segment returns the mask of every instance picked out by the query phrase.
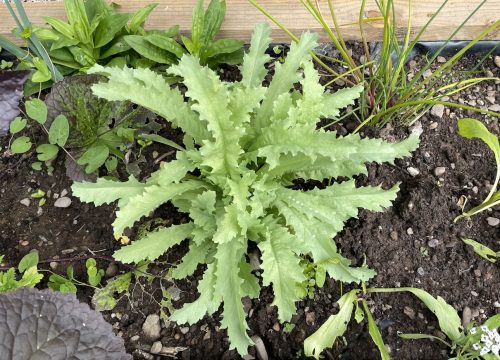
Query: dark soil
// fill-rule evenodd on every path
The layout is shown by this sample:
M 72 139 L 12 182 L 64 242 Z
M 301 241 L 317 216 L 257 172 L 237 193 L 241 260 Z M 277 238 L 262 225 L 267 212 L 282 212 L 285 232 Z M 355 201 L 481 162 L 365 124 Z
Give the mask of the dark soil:
M 500 227 L 487 225 L 486 217 L 500 218 L 500 208 L 454 223 L 453 219 L 461 213 L 460 199 L 466 196 L 465 210 L 479 204 L 488 192 L 488 186 L 495 176 L 494 158 L 489 149 L 479 141 L 466 140 L 457 135 L 456 120 L 463 115 L 459 112 L 447 111 L 441 119 L 428 115 L 420 119 L 423 130 L 421 145 L 412 158 L 396 161 L 395 165 L 369 165 L 369 175 L 358 178 L 359 184 L 383 184 L 386 188 L 401 181 L 401 191 L 392 208 L 376 214 L 361 210 L 358 219 L 350 220 L 343 231 L 335 239 L 344 255 L 360 266 L 365 256 L 369 266 L 379 274 L 367 285 L 373 287 L 419 287 L 435 296 L 440 295 L 460 312 L 469 306 L 475 321 L 480 323 L 500 310 L 498 306 L 500 282 L 499 265 L 490 263 L 479 257 L 461 241 L 466 238 L 475 239 L 495 250 L 500 250 Z M 57 271 L 63 271 L 67 263 L 64 259 L 91 255 L 110 256 L 118 245 L 112 234 L 113 206 L 96 207 L 80 203 L 75 197 L 70 207 L 61 209 L 53 206 L 55 194 L 70 190 L 71 181 L 66 177 L 62 159 L 56 162 L 53 176 L 30 170 L 34 155 L 12 156 L 2 150 L 0 161 L 0 253 L 6 256 L 7 265 L 15 265 L 29 250 L 38 249 L 45 269 L 49 269 L 48 261 L 61 261 Z M 277 320 L 276 309 L 271 306 L 272 294 L 267 288 L 263 290 L 260 299 L 245 302 L 250 329 L 249 335 L 261 337 L 270 358 L 281 359 L 302 358 L 303 341 L 338 309 L 336 302 L 347 289 L 328 278 L 324 286 L 313 298 L 298 303 L 298 313 L 292 320 L 295 328 L 287 334 Z M 393 359 L 447 359 L 447 350 L 439 344 L 424 340 L 417 341 L 401 340 L 397 332 L 421 332 L 442 336 L 433 315 L 412 295 L 401 293 L 367 296 L 368 301 Z M 167 280 L 155 280 L 150 286 L 140 279 L 112 312 L 106 312 L 105 317 L 124 338 L 128 350 L 137 359 L 155 359 L 149 352 L 152 342 L 144 338 L 141 329 L 146 315 L 160 312 L 161 286 L 172 286 Z M 228 359 L 239 358 L 234 351 L 230 351 L 226 332 L 219 329 L 219 313 L 188 328 L 162 320 L 161 344 L 178 351 L 178 357 L 184 359 Z M 323 354 L 329 359 L 378 359 L 377 350 L 371 341 L 365 322 L 359 325 L 352 322 L 346 336 L 346 345 L 341 341 Z M 198 276 L 174 284 L 180 291 L 180 299 L 172 302 L 176 308 L 197 298 L 196 287 Z M 167 265 L 179 260 L 186 250 L 185 246 L 178 246 L 149 270 L 159 277 L 164 275 Z M 496 102 L 500 103 L 498 92 L 500 85 L 489 82 L 454 99 L 483 99 L 488 91 L 495 90 Z M 364 134 L 397 140 L 408 136 L 408 130 L 401 128 L 381 130 L 367 129 Z M 33 198 L 29 207 L 19 203 L 38 189 L 47 191 L 48 202 L 40 209 Z M 154 215 L 170 221 L 182 221 L 184 217 L 167 204 Z M 497 120 L 479 116 L 496 135 L 500 133 Z M 354 124 L 349 123 L 335 127 L 341 134 L 352 130 Z M 406 169 L 411 166 L 418 169 L 420 174 L 412 178 Z M 80 299 L 90 302 L 91 292 L 85 291 L 80 294 Z M 147 155 L 148 167 L 156 167 L 150 151 Z M 434 174 L 436 167 L 445 167 L 445 173 L 439 177 Z M 9 140 L 6 136 L 0 140 L 0 146 L 5 149 Z M 160 156 L 171 150 L 155 147 Z M 498 70 L 491 62 L 486 65 L 498 75 Z M 106 268 L 110 263 L 101 259 L 99 266 Z M 235 74 L 227 73 L 226 78 L 234 78 Z M 252 347 L 250 355 L 258 356 Z

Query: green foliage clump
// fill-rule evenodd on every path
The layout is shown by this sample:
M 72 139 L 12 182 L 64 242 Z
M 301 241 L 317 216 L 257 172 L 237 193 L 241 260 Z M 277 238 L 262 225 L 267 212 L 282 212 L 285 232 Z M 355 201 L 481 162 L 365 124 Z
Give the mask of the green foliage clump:
M 200 263 L 207 265 L 198 287 L 200 298 L 174 312 L 171 319 L 181 323 L 193 323 L 214 312 L 223 304 L 222 327 L 227 329 L 232 346 L 242 355 L 252 343 L 246 332 L 248 328 L 241 299 L 246 296 L 257 298 L 260 292 L 259 280 L 252 270 L 246 255 L 250 242 L 255 243 L 261 253 L 262 285 L 272 287 L 280 321 L 289 321 L 296 310 L 295 302 L 305 295 L 303 282 L 307 279 L 300 259 L 310 255 L 318 273 L 325 271 L 331 278 L 347 282 L 366 281 L 375 275 L 374 270 L 352 267 L 350 261 L 341 255 L 332 239 L 349 218 L 357 216 L 359 207 L 378 212 L 389 206 L 396 196 L 398 184 L 386 191 L 380 187 L 356 187 L 354 179 L 308 191 L 292 190 L 292 180 L 298 178 L 320 180 L 330 177 L 348 177 L 367 173 L 365 162 L 391 162 L 397 158 L 409 155 L 419 144 L 416 135 L 396 145 L 376 139 L 362 139 L 356 134 L 343 137 L 316 128 L 319 119 L 339 116 L 339 110 L 354 102 L 363 88 L 356 87 L 332 93 L 326 92 L 313 65 L 310 52 L 316 45 L 316 34 L 305 33 L 297 44 L 293 44 L 284 64 L 276 64 L 275 74 L 269 86 L 262 86 L 267 71 L 264 64 L 271 59 L 264 53 L 270 42 L 270 26 L 260 25 L 254 32 L 249 53 L 244 56 L 241 82 L 223 83 L 214 71 L 199 64 L 198 58 L 186 55 L 168 71 L 182 77 L 187 88 L 188 103 L 178 89 L 170 87 L 162 77 L 147 69 L 109 68 L 96 66 L 89 71 L 106 75 L 110 81 L 92 86 L 94 93 L 108 100 L 128 100 L 155 112 L 185 131 L 184 149 L 177 152 L 176 160 L 164 164 L 143 183 L 131 177 L 126 183 L 100 179 L 95 183 L 74 183 L 72 193 L 83 201 L 100 205 L 118 200 L 118 208 L 113 226 L 117 236 L 169 200 L 182 212 L 189 214 L 190 222 L 156 229 L 113 254 L 117 260 L 126 263 L 154 260 L 185 239 L 189 239 L 189 251 L 172 272 L 173 279 L 181 279 L 193 274 Z M 293 90 L 296 83 L 301 85 L 302 92 Z
M 37 252 L 30 252 L 21 259 L 17 268 L 18 274 L 16 274 L 16 270 L 14 267 L 10 267 L 7 271 L 0 271 L 0 293 L 13 291 L 22 287 L 34 287 L 42 280 L 43 276 L 37 268 L 39 259 Z M 0 255 L 0 264 L 3 262 L 4 256 Z M 19 275 L 23 274 L 19 279 Z

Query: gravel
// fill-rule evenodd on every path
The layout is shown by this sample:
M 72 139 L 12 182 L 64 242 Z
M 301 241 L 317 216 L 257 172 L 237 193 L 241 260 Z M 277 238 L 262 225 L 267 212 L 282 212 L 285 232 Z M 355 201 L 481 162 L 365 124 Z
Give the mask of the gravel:
M 58 208 L 66 208 L 70 206 L 72 202 L 72 200 L 68 197 L 60 197 L 55 201 L 54 206 Z
M 144 335 L 148 340 L 152 340 L 153 341 L 159 339 L 160 337 L 161 330 L 160 319 L 159 315 L 155 314 L 151 314 L 146 317 L 145 323 L 144 321 L 142 328 Z

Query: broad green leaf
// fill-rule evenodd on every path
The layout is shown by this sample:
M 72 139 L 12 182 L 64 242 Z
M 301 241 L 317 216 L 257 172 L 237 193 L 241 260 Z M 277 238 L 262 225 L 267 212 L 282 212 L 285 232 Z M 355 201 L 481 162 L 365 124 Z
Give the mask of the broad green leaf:
M 20 117 L 17 117 L 10 123 L 9 130 L 11 134 L 15 134 L 21 131 L 25 128 L 27 124 L 27 120 Z
M 78 197 L 80 201 L 89 203 L 91 202 L 98 206 L 105 204 L 109 204 L 117 200 L 129 199 L 130 198 L 143 193 L 146 185 L 137 181 L 132 175 L 128 180 L 129 181 L 122 182 L 104 179 L 99 177 L 96 183 L 83 182 L 75 182 L 72 186 L 72 192 L 74 196 Z
M 75 37 L 85 44 L 91 44 L 92 42 L 89 20 L 88 20 L 84 5 L 83 0 L 67 0 L 63 2 L 65 7 L 67 17 L 70 25 L 72 26 Z
M 49 161 L 55 159 L 57 155 L 59 150 L 58 146 L 50 144 L 42 144 L 37 147 L 36 150 L 38 154 L 37 156 L 38 160 L 42 161 Z
M 270 37 L 271 33 L 271 27 L 265 23 L 257 25 L 252 35 L 250 50 L 247 54 L 245 54 L 241 72 L 242 72 L 242 84 L 246 87 L 260 87 L 267 73 L 265 66 L 266 63 L 271 60 L 271 57 L 265 53 L 271 41 Z
M 138 32 L 139 28 L 142 27 L 147 18 L 150 14 L 157 6 L 159 4 L 149 4 L 137 11 L 132 17 L 130 21 L 129 26 L 131 32 L 134 33 Z
M 201 34 L 201 43 L 206 46 L 213 40 L 220 30 L 222 23 L 223 23 L 226 11 L 226 7 L 225 0 L 211 0 L 209 5 L 205 13 L 204 18 L 203 30 Z
M 101 144 L 97 144 L 92 146 L 86 150 L 78 160 L 77 164 L 85 166 L 86 164 L 85 171 L 88 174 L 92 173 L 104 164 L 107 159 L 109 155 L 109 148 L 105 145 Z
M 38 252 L 36 251 L 32 251 L 23 257 L 20 261 L 18 265 L 18 269 L 20 273 L 24 273 L 27 269 L 34 267 L 36 268 L 38 264 L 39 260 Z
M 165 35 L 155 34 L 150 34 L 145 37 L 146 41 L 159 48 L 167 51 L 173 54 L 177 57 L 180 58 L 186 53 L 184 49 L 172 38 Z
M 43 274 L 39 273 L 36 267 L 30 267 L 24 271 L 22 278 L 19 280 L 17 286 L 20 287 L 33 287 L 40 283 L 40 282 L 43 278 Z
M 296 312 L 295 302 L 300 300 L 296 289 L 298 284 L 306 280 L 306 279 L 299 265 L 300 259 L 294 252 L 299 241 L 296 237 L 289 233 L 287 229 L 276 224 L 269 229 L 266 239 L 257 245 L 262 253 L 263 284 L 267 286 L 272 284 L 274 295 L 273 305 L 276 305 L 278 309 L 278 317 L 281 322 L 290 321 L 292 317 Z
M 101 53 L 100 57 L 101 59 L 105 59 L 118 54 L 122 53 L 131 49 L 131 47 L 125 40 L 123 36 L 117 38 L 115 38 L 110 45 L 111 46 L 106 47 L 105 50 Z M 107 66 L 112 66 L 108 64 Z
M 221 39 L 216 41 L 209 44 L 204 50 L 203 54 L 206 58 L 210 58 L 222 54 L 232 53 L 241 49 L 244 43 L 242 41 L 234 39 Z
M 52 78 L 51 72 L 49 70 L 45 61 L 37 57 L 33 57 L 32 61 L 35 66 L 37 70 L 31 77 L 31 81 L 37 83 L 42 83 L 48 81 Z
M 158 63 L 163 64 L 174 64 L 177 60 L 174 54 L 170 52 L 160 48 L 154 45 L 147 41 L 145 37 L 138 35 L 128 35 L 123 38 L 135 51 L 144 57 Z
M 192 15 L 191 36 L 192 36 L 191 40 L 194 47 L 193 52 L 189 51 L 194 55 L 198 55 L 201 47 L 201 37 L 203 33 L 204 29 L 205 13 L 203 4 L 204 0 L 198 0 L 193 10 Z
M 488 247 L 474 240 L 470 239 L 463 239 L 463 242 L 468 245 L 472 247 L 475 253 L 487 260 L 493 263 L 495 263 L 498 257 L 500 257 L 500 254 L 494 251 Z
M 49 130 L 48 138 L 50 143 L 56 145 L 56 144 L 62 147 L 64 147 L 69 136 L 69 123 L 67 118 L 63 115 L 58 115 L 53 121 Z
M 73 38 L 75 34 L 74 35 L 73 29 L 69 24 L 63 21 L 58 18 L 49 16 L 46 16 L 42 18 L 57 31 L 63 35 L 68 38 Z
M 106 45 L 112 41 L 117 33 L 121 31 L 125 26 L 130 18 L 130 15 L 125 13 L 112 13 L 105 16 L 101 20 L 95 31 L 94 36 L 94 47 L 99 48 Z
M 47 118 L 47 108 L 45 104 L 42 100 L 38 99 L 34 99 L 26 102 L 25 104 L 27 115 L 31 118 L 37 121 L 38 123 L 43 124 L 46 122 Z
M 137 263 L 144 260 L 154 261 L 172 247 L 178 244 L 190 236 L 193 227 L 191 223 L 178 225 L 173 225 L 169 227 L 163 227 L 147 234 L 139 240 L 135 241 L 130 245 L 123 247 L 115 252 L 113 255 L 114 258 L 124 263 Z
M 312 335 L 305 339 L 304 344 L 304 354 L 319 359 L 321 354 L 325 349 L 333 346 L 336 339 L 344 334 L 347 328 L 347 325 L 351 319 L 352 314 L 358 290 L 352 290 L 340 298 L 338 302 L 340 309 L 336 315 L 331 315 L 325 323 Z
M 20 154 L 25 153 L 31 149 L 32 144 L 30 140 L 27 136 L 22 136 L 17 138 L 12 142 L 11 146 L 11 150 L 13 154 Z
M 369 331 L 371 337 L 374 342 L 379 350 L 380 355 L 382 360 L 390 360 L 390 356 L 386 348 L 384 343 L 379 329 L 373 318 L 372 314 L 365 300 L 363 298 L 362 302 L 363 308 L 367 318 Z

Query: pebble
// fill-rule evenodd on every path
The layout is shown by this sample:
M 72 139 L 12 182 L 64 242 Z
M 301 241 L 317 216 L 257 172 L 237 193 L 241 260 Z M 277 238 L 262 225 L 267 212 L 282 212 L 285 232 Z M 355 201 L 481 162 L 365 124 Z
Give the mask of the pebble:
M 65 189 L 64 188 L 61 192 L 60 197 L 65 197 L 68 193 L 69 192 Z
M 413 167 L 408 167 L 407 170 L 409 174 L 413 177 L 414 177 L 420 174 L 419 170 L 417 168 Z
M 281 330 L 280 325 L 277 321 L 273 326 L 273 330 L 276 332 L 279 332 Z
M 475 291 L 471 291 L 471 295 L 477 297 L 479 294 Z
M 437 118 L 442 118 L 444 113 L 445 108 L 444 105 L 440 104 L 435 104 L 431 109 L 431 115 L 435 116 Z
M 311 326 L 312 325 L 315 323 L 315 312 L 307 312 L 305 317 L 306 319 L 306 323 Z
M 438 127 L 438 123 L 436 122 L 432 122 L 430 125 L 430 129 L 433 130 L 434 130 Z
M 434 170 L 435 177 L 436 176 L 441 176 L 446 172 L 446 168 L 444 167 L 436 167 Z
M 430 248 L 434 248 L 438 246 L 439 244 L 439 240 L 436 239 L 432 239 L 428 241 L 428 245 Z
M 155 354 L 159 354 L 162 350 L 163 345 L 162 344 L 160 341 L 157 341 L 153 343 L 150 350 L 150 353 Z
M 181 333 L 185 335 L 186 334 L 189 332 L 190 328 L 188 327 L 182 327 L 179 329 Z
M 52 270 L 56 270 L 57 266 L 58 268 L 58 263 L 54 261 L 52 262 L 50 262 L 49 265 Z
M 415 318 L 415 310 L 410 307 L 406 306 L 405 306 L 404 310 L 404 314 L 408 316 L 410 319 L 414 320 Z
M 489 217 L 485 220 L 487 220 L 488 225 L 496 227 L 497 226 L 500 224 L 500 219 L 493 217 Z
M 148 340 L 156 340 L 160 338 L 161 327 L 160 324 L 160 319 L 159 315 L 155 314 L 151 314 L 146 317 L 146 319 L 144 323 L 143 322 L 142 330 L 145 336 Z
M 66 208 L 70 206 L 72 201 L 71 200 L 70 198 L 66 197 L 60 197 L 55 201 L 54 206 L 58 208 Z
M 407 229 L 407 234 L 409 235 L 413 235 L 414 233 L 412 228 L 411 227 Z
M 31 202 L 29 198 L 24 198 L 26 199 L 23 199 L 19 202 L 23 205 L 29 207 Z
M 465 327 L 471 322 L 472 318 L 472 312 L 470 308 L 471 307 L 466 306 L 463 310 L 462 317 L 462 325 Z
M 390 237 L 393 241 L 397 241 L 398 239 L 398 233 L 395 231 L 391 231 L 390 233 Z
M 424 276 L 425 274 L 425 272 L 423 268 L 421 267 L 420 266 L 417 270 L 417 272 L 420 276 Z
M 495 104 L 490 106 L 489 105 L 488 110 L 496 112 L 500 112 L 500 104 Z
M 135 335 L 131 337 L 130 340 L 131 342 L 135 342 L 139 340 L 140 337 L 137 335 Z
M 500 56 L 495 56 L 494 58 L 494 62 L 496 66 L 500 68 Z
M 20 245 L 23 246 L 28 246 L 29 245 L 29 241 L 25 240 L 24 240 L 20 242 Z
M 110 263 L 106 269 L 105 274 L 107 278 L 110 278 L 116 275 L 118 271 L 118 266 L 114 263 Z
M 428 69 L 421 75 L 425 78 L 427 78 L 431 76 L 432 75 L 432 71 L 429 69 Z
M 437 58 L 437 62 L 440 63 L 445 63 L 447 61 L 445 57 L 439 56 Z

